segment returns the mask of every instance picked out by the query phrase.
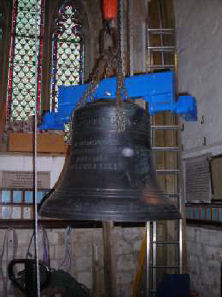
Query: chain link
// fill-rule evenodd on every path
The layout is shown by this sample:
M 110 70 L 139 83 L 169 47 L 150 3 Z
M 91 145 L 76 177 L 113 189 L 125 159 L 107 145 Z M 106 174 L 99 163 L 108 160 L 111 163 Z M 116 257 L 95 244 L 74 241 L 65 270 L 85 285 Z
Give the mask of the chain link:
M 126 100 L 131 101 L 133 100 L 129 98 L 125 82 L 125 76 L 123 72 L 123 64 L 121 52 L 121 38 L 123 38 L 121 31 L 121 18 L 119 15 L 117 28 L 115 27 L 109 28 L 108 26 L 102 30 L 101 46 L 101 53 L 100 57 L 95 66 L 93 70 L 89 85 L 86 90 L 83 94 L 80 100 L 77 104 L 75 110 L 85 105 L 89 101 L 94 101 L 93 95 L 99 85 L 100 81 L 104 78 L 109 77 L 113 74 L 116 75 L 117 80 L 116 87 L 116 101 L 118 105 L 121 105 L 123 101 L 123 94 Z M 121 113 L 119 116 L 118 125 L 121 132 L 124 129 L 125 125 L 124 117 Z M 72 126 L 72 122 L 74 114 L 74 110 L 70 119 L 71 120 L 69 132 L 67 136 L 67 143 L 71 143 Z M 110 36 L 112 41 L 112 46 L 109 46 L 106 50 L 105 45 L 106 36 Z
M 119 19 L 118 28 L 105 28 L 102 33 L 103 34 L 102 39 L 103 43 L 105 42 L 105 36 L 110 35 L 112 39 L 113 46 L 106 49 L 105 48 L 104 44 L 101 45 L 102 51 L 101 56 L 96 65 L 93 72 L 89 85 L 87 89 L 83 94 L 81 98 L 79 103 L 77 105 L 77 109 L 87 103 L 88 100 L 93 101 L 93 95 L 102 79 L 111 75 L 113 70 L 116 75 L 117 79 L 116 96 L 117 104 L 120 104 L 123 100 L 123 93 L 126 100 L 129 100 L 128 95 L 127 89 L 125 83 L 125 77 L 123 73 L 122 65 L 121 50 L 121 38 L 120 28 L 121 26 L 120 21 L 120 17 Z

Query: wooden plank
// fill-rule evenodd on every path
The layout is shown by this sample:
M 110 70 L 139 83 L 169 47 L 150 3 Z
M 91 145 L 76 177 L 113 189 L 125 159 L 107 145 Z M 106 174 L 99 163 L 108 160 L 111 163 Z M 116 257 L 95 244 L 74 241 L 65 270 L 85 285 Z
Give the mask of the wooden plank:
M 98 246 L 95 244 L 97 243 L 93 243 L 92 249 L 93 263 L 92 272 L 93 270 L 93 281 L 92 296 L 95 297 L 100 297 L 102 296 L 101 283 L 101 277 L 100 266 L 98 252 Z
M 38 153 L 66 153 L 67 147 L 67 146 L 64 141 L 64 137 L 63 135 L 51 134 L 45 133 L 47 134 L 39 134 L 38 137 Z M 31 133 L 18 133 L 10 132 L 8 138 L 8 151 L 11 152 L 32 152 L 33 150 L 33 134 Z
M 114 237 L 113 230 L 114 226 L 112 221 L 108 222 L 103 222 L 103 230 L 104 250 L 104 276 L 105 288 L 106 296 L 109 297 L 116 297 L 116 276 L 115 265 L 114 244 Z

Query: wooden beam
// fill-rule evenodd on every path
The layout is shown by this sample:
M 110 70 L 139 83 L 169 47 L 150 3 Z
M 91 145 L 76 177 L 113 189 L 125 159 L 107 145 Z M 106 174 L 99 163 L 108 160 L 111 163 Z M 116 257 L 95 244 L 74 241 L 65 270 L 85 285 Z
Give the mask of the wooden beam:
M 103 230 L 104 250 L 104 277 L 106 297 L 116 297 L 116 277 L 115 264 L 114 243 L 114 237 L 113 230 L 114 226 L 112 221 L 108 222 L 103 222 Z

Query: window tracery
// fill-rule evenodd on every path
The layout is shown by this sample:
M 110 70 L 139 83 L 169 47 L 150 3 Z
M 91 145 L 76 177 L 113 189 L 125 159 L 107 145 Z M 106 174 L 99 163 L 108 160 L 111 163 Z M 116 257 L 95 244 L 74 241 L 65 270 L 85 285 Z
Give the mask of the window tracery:
M 61 7 L 59 11 L 59 17 L 56 21 L 56 30 L 53 36 L 52 53 L 53 51 L 52 60 L 52 71 L 51 94 L 51 110 L 56 111 L 58 104 L 58 87 L 61 85 L 66 85 L 66 86 L 79 84 L 82 82 L 83 54 L 83 45 L 81 31 L 81 25 L 79 21 L 79 11 L 73 6 L 71 1 L 66 1 Z
M 29 116 L 33 115 L 35 108 L 35 100 L 37 97 L 37 112 L 40 112 L 40 92 L 42 72 L 42 54 L 44 26 L 43 22 L 44 16 L 44 0 L 14 0 L 13 7 L 13 13 L 11 37 L 8 82 L 7 115 L 10 120 L 27 120 Z M 36 64 L 36 58 L 38 59 Z
M 50 76 L 50 92 L 49 98 L 41 98 L 41 92 L 42 88 L 47 88 L 46 84 L 42 78 L 42 73 L 43 55 L 46 44 L 43 42 L 50 40 L 50 38 L 44 38 L 45 31 L 44 28 L 45 0 L 18 0 L 14 0 L 13 4 L 11 41 L 9 57 L 8 87 L 7 100 L 7 119 L 13 122 L 25 122 L 34 114 L 35 108 L 35 101 L 37 98 L 37 114 L 41 114 L 41 100 L 47 100 L 51 110 L 56 111 L 58 106 L 58 89 L 60 85 L 73 85 L 81 83 L 83 79 L 82 75 L 83 71 L 83 39 L 81 33 L 81 25 L 79 19 L 79 12 L 71 0 L 65 0 L 59 9 L 59 15 L 55 22 L 55 30 L 52 36 L 52 52 L 52 56 L 47 54 L 45 59 L 52 62 L 52 68 L 50 72 L 46 74 Z

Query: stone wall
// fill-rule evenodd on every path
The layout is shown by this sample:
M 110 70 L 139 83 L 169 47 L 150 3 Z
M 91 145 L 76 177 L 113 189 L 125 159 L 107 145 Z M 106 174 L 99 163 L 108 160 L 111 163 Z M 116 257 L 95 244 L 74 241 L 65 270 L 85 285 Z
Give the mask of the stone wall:
M 222 6 L 220 0 L 174 0 L 176 24 L 176 32 L 178 55 L 178 64 L 179 92 L 188 92 L 196 97 L 198 105 L 198 120 L 196 123 L 192 122 L 184 122 L 184 131 L 182 134 L 182 139 L 185 153 L 196 150 L 200 150 L 209 146 L 209 148 L 216 145 L 222 144 L 222 135 L 221 131 L 222 119 L 221 114 L 222 106 L 222 102 L 221 98 L 222 94 L 221 82 L 222 72 L 222 40 L 221 35 L 222 17 Z
M 219 229 L 215 230 L 211 228 L 201 227 L 187 226 L 187 243 L 188 261 L 189 269 L 191 276 L 191 280 L 192 288 L 199 292 L 199 296 L 204 297 L 217 297 L 221 296 L 221 278 L 222 248 L 222 230 Z
M 222 135 L 221 131 L 222 119 L 221 115 L 222 105 L 222 94 L 221 81 L 222 73 L 222 44 L 221 31 L 222 21 L 222 4 L 220 0 L 174 0 L 178 57 L 178 82 L 179 92 L 188 92 L 197 99 L 198 113 L 198 122 L 184 122 L 184 130 L 182 133 L 182 141 L 184 149 L 183 158 L 198 156 L 205 153 L 211 153 L 214 155 L 221 154 L 222 150 Z M 201 297 L 216 297 L 220 296 L 221 280 L 221 264 L 222 254 L 221 250 L 222 240 L 222 233 L 220 229 L 209 229 L 198 226 L 187 226 L 187 241 L 191 280 L 193 288 L 199 292 Z
M 95 228 L 93 229 L 73 229 L 70 238 L 70 244 L 72 264 L 70 273 L 80 282 L 92 290 L 93 284 L 93 279 L 95 276 L 95 267 L 93 266 L 94 260 L 98 261 L 97 269 L 98 273 L 97 277 L 99 285 L 99 290 L 104 294 L 104 281 L 103 268 L 104 264 L 103 257 L 103 240 L 102 229 Z M 115 243 L 114 247 L 116 263 L 116 273 L 118 297 L 125 297 L 130 296 L 132 289 L 132 284 L 137 268 L 138 256 L 142 239 L 145 233 L 145 228 L 127 228 L 115 227 L 114 231 Z M 51 267 L 57 269 L 66 269 L 69 265 L 61 266 L 65 253 L 65 244 L 66 234 L 64 229 L 47 229 L 47 233 L 50 244 L 50 253 Z M 16 258 L 25 258 L 28 247 L 33 231 L 31 230 L 18 229 L 16 231 L 18 238 L 18 246 Z M 39 233 L 39 254 L 41 260 L 43 258 L 42 237 L 41 230 Z M 0 230 L 0 253 L 2 252 L 5 230 Z M 12 258 L 13 237 L 11 236 L 9 240 L 9 259 Z M 4 275 L 6 275 L 7 252 L 5 251 L 3 262 L 3 267 Z M 4 296 L 3 291 L 3 284 L 1 278 L 0 283 L 0 296 Z M 33 243 L 30 250 L 33 254 Z M 94 247 L 95 254 L 93 251 L 93 245 Z M 105 297 L 106 295 L 100 295 Z

